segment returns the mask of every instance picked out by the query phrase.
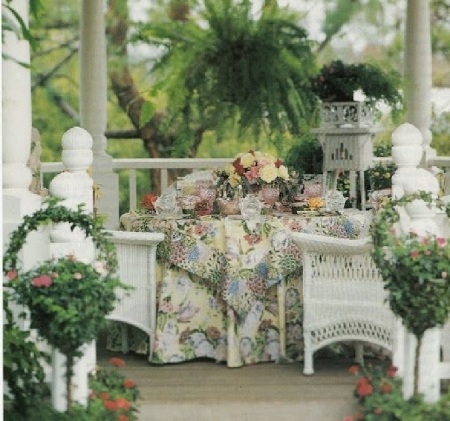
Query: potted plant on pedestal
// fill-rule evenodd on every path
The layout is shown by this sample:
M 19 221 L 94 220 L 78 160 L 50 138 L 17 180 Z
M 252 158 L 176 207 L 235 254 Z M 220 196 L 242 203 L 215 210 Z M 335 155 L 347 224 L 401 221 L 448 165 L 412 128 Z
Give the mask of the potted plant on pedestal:
M 345 63 L 340 60 L 335 60 L 322 66 L 318 74 L 311 79 L 311 89 L 322 102 L 322 123 L 342 124 L 354 122 L 356 117 L 366 123 L 375 117 L 373 111 L 376 103 L 380 101 L 391 107 L 394 114 L 402 109 L 403 101 L 400 87 L 401 79 L 399 73 L 392 71 L 386 72 L 373 64 L 365 63 Z M 354 101 L 354 95 L 359 90 L 364 96 L 364 101 Z M 348 108 L 351 104 L 354 108 Z

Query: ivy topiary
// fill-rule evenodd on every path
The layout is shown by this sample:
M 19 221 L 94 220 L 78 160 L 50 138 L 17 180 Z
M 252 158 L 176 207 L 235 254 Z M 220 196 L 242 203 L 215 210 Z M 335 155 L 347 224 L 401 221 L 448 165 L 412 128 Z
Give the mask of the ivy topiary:
M 418 366 L 421 341 L 426 330 L 445 324 L 450 314 L 450 242 L 446 239 L 429 234 L 425 237 L 420 237 L 413 232 L 401 235 L 396 232 L 396 225 L 400 220 L 399 209 L 416 200 L 422 200 L 430 206 L 445 208 L 448 216 L 450 213 L 450 207 L 433 198 L 430 193 L 422 191 L 414 194 L 406 195 L 399 199 L 389 201 L 376 215 L 373 221 L 371 233 L 374 245 L 372 256 L 385 283 L 385 289 L 389 290 L 388 299 L 389 305 L 393 312 L 401 318 L 406 329 L 414 335 L 418 341 L 415 357 L 415 393 L 418 394 Z
M 9 245 L 3 257 L 3 271 L 8 280 L 6 285 L 10 291 L 14 300 L 28 309 L 30 316 L 30 327 L 37 330 L 38 334 L 67 357 L 67 370 L 66 377 L 68 407 L 71 407 L 71 398 L 70 381 L 74 359 L 82 355 L 82 345 L 90 342 L 96 338 L 106 322 L 105 316 L 114 309 L 117 288 L 126 288 L 116 276 L 117 268 L 117 260 L 114 244 L 108 239 L 109 235 L 98 220 L 83 211 L 82 204 L 74 211 L 58 204 L 58 199 L 50 198 L 41 209 L 30 215 L 24 217 L 23 221 L 11 235 Z M 25 272 L 21 269 L 18 256 L 27 239 L 28 234 L 41 226 L 51 223 L 69 223 L 72 230 L 76 227 L 82 230 L 93 242 L 96 248 L 96 262 L 82 262 L 71 256 L 52 258 Z

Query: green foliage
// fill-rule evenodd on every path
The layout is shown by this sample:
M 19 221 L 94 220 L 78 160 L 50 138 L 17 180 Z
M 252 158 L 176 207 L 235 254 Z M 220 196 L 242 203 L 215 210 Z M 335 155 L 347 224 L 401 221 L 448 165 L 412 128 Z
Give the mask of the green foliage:
M 358 380 L 354 391 L 354 395 L 358 404 L 357 412 L 352 416 L 345 417 L 343 421 L 426 421 L 445 421 L 450 419 L 450 393 L 445 394 L 439 401 L 433 404 L 425 402 L 422 395 L 415 395 L 410 399 L 404 400 L 402 390 L 402 382 L 400 378 L 395 375 L 397 370 L 394 366 L 387 367 L 383 364 L 371 365 L 362 368 L 355 366 L 350 367 L 349 372 L 358 376 Z
M 392 200 L 381 210 L 375 216 L 372 227 L 372 236 L 375 247 L 372 255 L 389 292 L 388 300 L 392 311 L 402 319 L 406 328 L 419 339 L 427 329 L 443 325 L 448 319 L 450 308 L 450 283 L 447 278 L 450 274 L 450 243 L 443 239 L 430 235 L 422 239 L 412 232 L 401 236 L 395 234 L 395 225 L 399 220 L 398 206 L 404 206 L 414 200 L 424 200 L 431 204 L 431 197 L 422 191 L 420 194 L 407 195 L 397 200 Z
M 304 174 L 322 174 L 323 156 L 323 150 L 315 135 L 306 132 L 300 139 L 287 153 L 285 161 L 285 165 L 292 170 L 296 171 L 299 175 L 299 178 L 302 179 Z
M 361 89 L 366 97 L 367 102 L 374 104 L 378 101 L 382 101 L 391 106 L 397 110 L 401 110 L 403 101 L 400 91 L 400 84 L 401 80 L 400 75 L 392 70 L 389 73 L 372 64 L 366 63 L 357 63 L 347 64 L 339 60 L 335 60 L 330 63 L 323 66 L 317 75 L 311 79 L 312 88 L 315 94 L 323 101 L 333 101 L 340 102 L 353 101 L 353 95 L 355 91 Z
M 5 321 L 3 325 L 3 377 L 7 386 L 4 390 L 4 400 L 8 405 L 11 411 L 22 417 L 26 417 L 30 415 L 30 406 L 36 406 L 43 398 L 48 396 L 49 390 L 44 384 L 45 378 L 45 374 L 41 364 L 44 361 L 49 361 L 49 356 L 37 348 L 36 343 L 31 339 L 29 330 L 22 330 L 14 320 L 14 316 L 9 306 L 10 294 L 7 288 L 4 288 L 3 295 L 3 309 L 5 317 Z
M 299 120 L 310 112 L 316 100 L 309 89 L 309 79 L 314 67 L 314 60 L 305 30 L 296 24 L 294 16 L 274 6 L 264 7 L 259 17 L 253 16 L 250 1 L 204 0 L 200 19 L 185 21 L 163 21 L 142 25 L 133 40 L 164 48 L 164 52 L 154 68 L 157 88 L 165 91 L 168 96 L 168 108 L 172 115 L 170 126 L 176 127 L 180 136 L 193 136 L 192 121 L 198 121 L 200 126 L 220 130 L 220 126 L 236 120 L 242 129 L 250 128 L 255 135 L 266 132 L 276 137 L 287 131 L 296 132 Z
M 28 26 L 24 21 L 21 15 L 11 6 L 12 0 L 2 0 L 2 39 L 4 39 L 6 31 L 10 31 L 16 34 L 19 39 L 24 39 L 28 41 L 32 49 L 36 50 L 38 46 L 37 40 L 30 30 Z M 30 11 L 36 18 L 42 8 L 41 0 L 29 0 Z M 2 54 L 2 58 L 11 58 Z
M 28 400 L 23 404 L 27 407 L 26 415 L 11 408 L 7 407 L 5 411 L 5 421 L 98 421 L 138 421 L 138 400 L 140 396 L 139 390 L 135 382 L 125 376 L 117 369 L 98 367 L 96 373 L 90 375 L 89 380 L 90 393 L 89 400 L 87 407 L 77 404 L 73 405 L 68 411 L 63 413 L 53 410 L 51 403 L 47 398 L 40 401 Z M 121 359 L 115 358 L 111 358 L 109 362 L 117 367 L 123 367 L 125 363 Z M 20 356 L 26 360 L 26 354 Z
M 27 307 L 30 314 L 31 328 L 36 328 L 39 335 L 47 340 L 50 345 L 60 350 L 67 357 L 67 386 L 68 406 L 71 407 L 70 380 L 74 358 L 82 355 L 80 346 L 95 339 L 105 323 L 105 316 L 113 310 L 116 299 L 116 288 L 126 288 L 116 277 L 117 261 L 114 244 L 108 239 L 108 234 L 99 221 L 83 212 L 83 205 L 79 206 L 77 212 L 58 205 L 58 199 L 51 198 L 46 201 L 46 206 L 32 214 L 25 216 L 22 223 L 12 232 L 8 247 L 3 257 L 3 271 L 8 279 L 7 287 L 11 289 L 12 298 L 18 303 Z M 18 260 L 18 256 L 26 241 L 28 234 L 41 226 L 52 222 L 57 223 L 69 223 L 72 230 L 76 228 L 81 229 L 87 237 L 91 237 L 97 252 L 95 265 L 78 261 L 72 256 L 55 259 L 53 258 L 26 272 L 22 272 Z

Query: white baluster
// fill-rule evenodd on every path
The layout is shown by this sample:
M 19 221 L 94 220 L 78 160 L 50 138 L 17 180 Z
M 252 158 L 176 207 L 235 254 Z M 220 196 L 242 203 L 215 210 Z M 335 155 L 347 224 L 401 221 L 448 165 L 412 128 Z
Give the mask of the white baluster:
M 63 149 L 62 160 L 67 170 L 54 178 L 49 187 L 50 195 L 63 199 L 62 205 L 75 211 L 80 203 L 85 203 L 85 212 L 92 213 L 93 209 L 93 179 L 86 173 L 92 162 L 92 136 L 86 131 L 78 126 L 69 130 L 63 135 L 62 142 Z M 50 235 L 52 241 L 50 249 L 52 255 L 57 257 L 70 254 L 81 260 L 93 261 L 95 253 L 92 241 L 86 238 L 85 233 L 78 228 L 72 231 L 69 223 L 61 223 L 53 225 Z M 76 360 L 73 368 L 75 372 L 72 379 L 73 401 L 87 406 L 88 392 L 88 372 L 94 369 L 96 357 L 95 352 L 95 342 L 83 346 L 86 355 Z M 62 412 L 67 410 L 67 400 L 65 383 L 66 359 L 58 350 L 54 350 L 52 359 L 53 371 L 52 394 L 52 404 L 55 409 Z
M 392 134 L 392 157 L 398 168 L 392 179 L 394 198 L 400 198 L 406 194 L 412 194 L 419 191 L 425 191 L 437 198 L 439 190 L 439 184 L 437 178 L 429 171 L 419 167 L 423 157 L 423 147 L 430 144 L 428 138 L 424 141 L 421 131 L 411 124 L 405 123 L 398 127 Z M 419 392 L 423 393 L 425 398 L 429 402 L 435 402 L 439 397 L 440 388 L 439 369 L 439 350 L 440 346 L 439 331 L 435 329 L 430 329 L 425 332 L 422 342 L 419 364 Z M 441 234 L 436 221 L 436 210 L 420 199 L 418 199 L 406 205 L 404 210 L 400 210 L 400 225 L 402 232 L 413 232 L 420 236 L 435 235 Z M 398 339 L 397 348 L 394 352 L 394 364 L 398 363 L 403 380 L 403 394 L 405 398 L 410 398 L 414 390 L 413 384 L 414 378 L 413 374 L 416 339 L 412 334 L 405 332 L 403 327 L 399 326 L 394 336 Z M 422 124 L 427 125 L 427 118 L 421 119 Z M 422 132 L 427 133 L 423 126 Z

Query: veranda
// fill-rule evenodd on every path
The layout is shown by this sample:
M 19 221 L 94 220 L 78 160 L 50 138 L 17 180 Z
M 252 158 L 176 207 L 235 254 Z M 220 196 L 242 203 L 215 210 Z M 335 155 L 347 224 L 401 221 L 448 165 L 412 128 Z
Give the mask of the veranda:
M 181 164 L 176 161 L 159 162 L 150 160 L 143 162 L 114 162 L 106 152 L 106 140 L 103 134 L 106 126 L 106 68 L 104 30 L 101 0 L 81 0 L 80 4 L 82 16 L 81 39 L 81 126 L 89 132 L 93 139 L 93 178 L 95 183 L 103 186 L 104 194 L 98 204 L 99 213 L 109 214 L 108 226 L 113 229 L 118 227 L 118 193 L 117 168 L 136 168 L 143 167 L 168 169 L 177 167 L 192 168 L 206 168 L 211 166 L 209 162 L 185 162 Z M 31 118 L 30 81 L 28 70 L 11 61 L 4 61 L 3 68 L 3 244 L 7 241 L 9 233 L 21 222 L 22 218 L 40 207 L 43 199 L 38 195 L 27 190 L 31 180 L 31 173 L 27 165 L 31 139 Z M 431 70 L 431 54 L 428 3 L 408 0 L 408 21 L 406 35 L 406 42 L 408 49 L 405 53 L 405 71 L 415 83 L 407 95 L 408 120 L 421 131 L 423 138 L 423 167 L 440 166 L 450 167 L 450 157 L 436 157 L 431 147 L 432 141 L 429 130 L 431 114 L 430 106 Z M 17 41 L 13 35 L 8 35 L 4 42 L 4 53 L 12 55 L 22 62 L 29 63 L 29 45 L 24 41 Z M 30 241 L 22 257 L 25 266 L 31 266 L 48 255 L 48 251 L 42 250 L 38 239 Z M 28 20 L 28 2 L 24 0 L 14 0 L 13 5 L 27 23 Z M 439 332 L 430 332 L 429 344 L 432 348 L 439 344 Z M 77 144 L 77 139 L 71 139 L 69 150 L 85 149 Z M 439 377 L 449 377 L 448 366 L 442 366 Z M 73 193 L 69 191 L 61 194 L 62 198 L 67 199 Z M 406 341 L 406 354 L 413 343 Z M 132 206 L 136 203 L 136 196 L 131 194 Z M 439 366 L 434 353 L 435 363 Z

